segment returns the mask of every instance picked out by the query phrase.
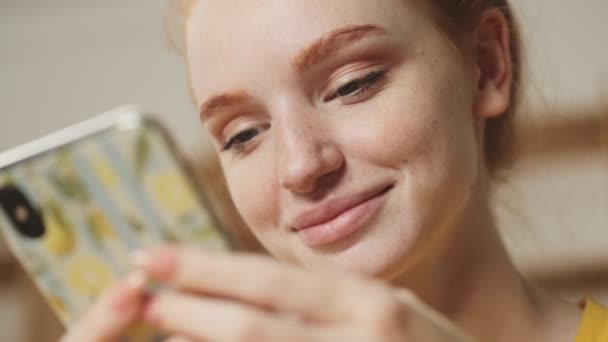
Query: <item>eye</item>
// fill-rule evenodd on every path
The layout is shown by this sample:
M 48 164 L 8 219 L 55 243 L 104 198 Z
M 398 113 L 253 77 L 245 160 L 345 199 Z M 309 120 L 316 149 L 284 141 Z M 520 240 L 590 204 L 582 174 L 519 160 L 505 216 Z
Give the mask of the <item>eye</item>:
M 225 151 L 233 149 L 241 149 L 249 142 L 270 126 L 266 125 L 264 126 L 254 127 L 247 129 L 241 131 L 237 133 L 230 138 L 228 140 L 223 146 L 222 151 Z
M 383 79 L 386 74 L 388 70 L 382 70 L 380 71 L 374 71 L 360 78 L 351 81 L 340 87 L 335 91 L 326 96 L 324 99 L 325 102 L 329 102 L 337 98 L 354 98 L 355 100 L 366 93 L 370 88 L 378 83 Z

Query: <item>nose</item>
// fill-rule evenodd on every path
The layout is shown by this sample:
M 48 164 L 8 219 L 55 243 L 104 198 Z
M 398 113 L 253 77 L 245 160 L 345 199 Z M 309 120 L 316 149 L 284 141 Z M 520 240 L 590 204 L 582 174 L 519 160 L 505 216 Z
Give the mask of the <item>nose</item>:
M 283 123 L 282 139 L 279 143 L 278 176 L 281 187 L 290 191 L 301 194 L 308 194 L 314 192 L 318 187 L 322 179 L 338 172 L 344 166 L 344 156 L 338 145 L 333 142 L 324 132 L 322 125 L 316 125 L 311 122 L 303 122 L 306 120 L 298 120 L 297 122 Z

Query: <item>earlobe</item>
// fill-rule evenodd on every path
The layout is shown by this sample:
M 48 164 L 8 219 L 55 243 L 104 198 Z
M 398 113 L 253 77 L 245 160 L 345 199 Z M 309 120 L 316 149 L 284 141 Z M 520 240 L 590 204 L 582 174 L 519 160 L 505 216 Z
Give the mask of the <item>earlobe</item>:
M 502 11 L 496 8 L 488 10 L 483 14 L 475 34 L 476 44 L 475 48 L 476 66 L 478 76 L 477 83 L 477 96 L 475 100 L 475 115 L 480 118 L 489 118 L 499 116 L 506 112 L 510 104 L 510 98 L 513 79 L 513 64 L 511 59 L 509 25 Z
M 510 98 L 508 94 L 506 96 L 504 91 L 493 83 L 487 83 L 483 88 L 479 90 L 475 105 L 475 113 L 478 118 L 490 118 L 497 117 L 507 112 L 510 102 Z

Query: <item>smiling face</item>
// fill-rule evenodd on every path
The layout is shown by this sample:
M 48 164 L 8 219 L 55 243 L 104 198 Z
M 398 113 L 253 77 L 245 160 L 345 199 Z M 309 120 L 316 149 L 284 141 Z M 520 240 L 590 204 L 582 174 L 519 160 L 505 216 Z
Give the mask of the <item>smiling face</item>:
M 474 191 L 483 181 L 481 116 L 493 113 L 479 113 L 479 69 L 471 57 L 456 48 L 439 28 L 423 1 L 385 0 L 290 0 L 267 0 L 263 1 L 227 0 L 223 1 L 198 1 L 192 8 L 187 26 L 187 55 L 194 94 L 202 109 L 201 116 L 218 149 L 233 200 L 249 227 L 270 253 L 279 258 L 311 268 L 339 268 L 376 276 L 390 277 L 403 263 L 441 236 L 442 231 L 459 229 L 454 223 L 472 204 Z

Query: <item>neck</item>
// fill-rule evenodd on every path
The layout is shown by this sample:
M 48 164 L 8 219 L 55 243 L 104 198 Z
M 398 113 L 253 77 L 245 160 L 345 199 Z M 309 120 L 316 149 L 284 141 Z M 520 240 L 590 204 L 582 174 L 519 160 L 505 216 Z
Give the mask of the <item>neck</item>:
M 494 219 L 484 193 L 474 194 L 469 205 L 437 241 L 431 242 L 434 246 L 421 257 L 418 263 L 401 274 L 391 282 L 395 285 L 408 288 L 415 292 L 419 297 L 462 328 L 468 333 L 482 341 L 524 341 L 528 340 L 547 341 L 573 340 L 579 319 L 573 308 L 548 295 L 522 276 L 515 268 L 498 233 Z M 560 339 L 550 339 L 558 335 Z

